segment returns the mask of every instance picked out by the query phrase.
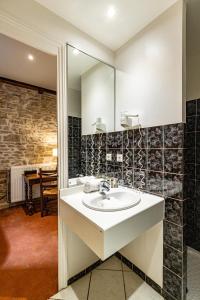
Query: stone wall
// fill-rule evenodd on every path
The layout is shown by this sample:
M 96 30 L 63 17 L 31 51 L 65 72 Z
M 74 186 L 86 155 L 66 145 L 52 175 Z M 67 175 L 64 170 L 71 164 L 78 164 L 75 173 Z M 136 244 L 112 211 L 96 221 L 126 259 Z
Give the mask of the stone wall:
M 16 86 L 15 84 L 3 82 L 0 78 L 0 200 L 0 205 L 6 201 L 7 188 L 6 184 L 7 178 L 7 173 L 11 166 L 25 165 L 30 164 L 50 162 L 56 161 L 55 160 L 52 155 L 52 149 L 57 147 L 57 133 L 56 110 L 56 95 L 52 93 L 31 88 L 24 86 Z

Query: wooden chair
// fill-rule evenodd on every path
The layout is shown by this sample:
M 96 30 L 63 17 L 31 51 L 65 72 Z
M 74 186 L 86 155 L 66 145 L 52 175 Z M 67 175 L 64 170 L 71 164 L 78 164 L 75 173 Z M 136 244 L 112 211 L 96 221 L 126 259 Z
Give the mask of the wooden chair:
M 42 170 L 41 168 L 39 172 L 40 176 L 40 184 L 41 202 L 41 217 L 45 216 L 44 215 L 44 212 L 48 213 L 47 204 L 49 201 L 53 200 L 57 200 L 58 196 L 57 176 L 57 170 Z
M 27 170 L 29 171 L 24 171 L 24 175 L 27 176 L 35 174 L 37 174 L 37 170 Z

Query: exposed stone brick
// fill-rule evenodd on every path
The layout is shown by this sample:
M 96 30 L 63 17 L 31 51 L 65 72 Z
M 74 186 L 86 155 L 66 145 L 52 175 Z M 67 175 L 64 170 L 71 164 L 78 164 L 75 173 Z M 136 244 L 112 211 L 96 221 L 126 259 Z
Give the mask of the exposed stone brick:
M 56 112 L 56 95 L 44 92 L 43 94 L 39 94 L 38 91 L 23 87 L 16 86 L 9 83 L 4 83 L 0 81 L 0 199 L 5 195 L 7 195 L 7 174 L 11 166 L 51 162 L 56 160 L 52 156 L 52 149 L 57 147 L 57 135 Z M 0 202 L 6 202 L 5 197 Z

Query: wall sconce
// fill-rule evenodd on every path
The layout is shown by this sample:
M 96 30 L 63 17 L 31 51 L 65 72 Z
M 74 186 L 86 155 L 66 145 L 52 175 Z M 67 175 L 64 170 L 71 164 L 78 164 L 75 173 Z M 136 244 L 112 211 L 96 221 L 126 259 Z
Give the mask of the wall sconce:
M 52 153 L 53 157 L 57 157 L 58 156 L 57 153 L 57 148 L 54 148 L 52 151 Z

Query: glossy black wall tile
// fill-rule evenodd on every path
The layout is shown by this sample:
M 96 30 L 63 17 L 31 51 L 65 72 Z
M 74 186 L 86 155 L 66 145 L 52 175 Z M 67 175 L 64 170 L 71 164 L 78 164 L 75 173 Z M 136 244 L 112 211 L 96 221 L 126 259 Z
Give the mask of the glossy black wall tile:
M 133 168 L 124 168 L 123 171 L 123 182 L 125 186 L 129 187 L 133 187 L 134 172 Z
M 160 127 L 156 127 L 148 128 L 148 148 L 163 148 L 163 141 L 164 143 L 163 136 L 163 126 L 158 126 Z
M 164 267 L 163 274 L 164 281 L 163 282 L 163 287 L 164 291 L 166 291 L 169 295 L 173 295 L 174 299 L 181 300 L 186 299 L 182 297 L 183 293 L 183 282 L 181 278 L 174 273 L 169 270 L 169 269 Z M 185 293 L 183 294 L 186 294 L 186 290 Z
M 136 149 L 138 148 L 134 149 L 134 165 L 133 165 L 135 169 L 147 169 L 147 149 Z
M 123 149 L 123 153 L 124 167 L 133 167 L 134 159 L 134 150 L 130 148 L 126 149 Z
M 148 170 L 158 172 L 162 172 L 163 170 L 163 149 L 148 149 Z
M 147 191 L 151 193 L 159 195 L 163 195 L 163 184 L 164 174 L 163 172 L 159 172 L 147 171 Z
M 139 171 L 141 170 L 134 169 L 134 171 L 133 184 L 136 189 L 138 189 L 142 190 L 147 191 L 148 187 L 147 186 L 147 171 L 145 170 Z
M 100 150 L 100 166 L 99 175 L 114 177 L 118 178 L 126 186 L 139 189 L 154 194 L 166 197 L 165 212 L 164 233 L 164 258 L 163 265 L 165 270 L 164 273 L 164 292 L 170 300 L 171 295 L 176 300 L 183 300 L 185 296 L 183 286 L 186 270 L 185 242 L 186 214 L 186 205 L 188 196 L 191 192 L 191 185 L 186 184 L 189 177 L 185 177 L 185 170 L 189 173 L 193 172 L 193 166 L 189 162 L 186 169 L 184 162 L 185 157 L 184 140 L 185 136 L 190 134 L 185 132 L 185 125 L 181 123 L 163 126 L 159 126 L 141 129 L 142 136 L 141 138 L 139 129 L 108 133 L 101 137 L 98 134 L 82 137 L 82 159 L 86 159 L 81 172 L 85 175 L 92 175 L 92 144 L 94 149 L 94 162 L 93 175 L 96 175 L 99 152 Z M 117 154 L 122 154 L 123 162 L 117 161 Z M 174 281 L 172 287 L 168 286 L 173 281 L 173 277 L 168 277 L 169 273 L 174 275 Z M 111 162 L 106 159 L 107 154 L 111 154 Z M 193 150 L 193 142 L 190 141 L 191 149 Z
M 80 153 L 84 151 L 84 144 L 82 144 L 81 139 L 81 118 L 80 118 L 69 116 L 68 119 L 68 162 L 69 166 L 68 171 L 69 178 L 73 178 L 78 176 L 77 175 L 81 173 L 81 168 L 85 169 L 84 168 L 84 162 L 82 165 L 81 161 L 82 153 Z M 84 159 L 83 162 L 85 161 Z
M 180 226 L 167 221 L 164 221 L 164 230 L 163 228 L 164 236 L 164 242 L 168 245 L 169 245 L 178 250 L 183 252 L 185 249 L 185 242 L 183 234 L 184 228 L 183 226 Z
M 181 277 L 184 275 L 185 271 L 183 267 L 184 266 L 186 266 L 186 264 L 184 261 L 186 258 L 186 254 L 185 256 L 186 250 L 183 252 L 176 250 L 176 249 L 165 244 L 164 247 L 164 265 L 170 270 Z
M 113 149 L 111 148 L 117 149 L 121 149 L 123 144 L 123 132 L 119 131 L 121 132 L 114 132 L 107 134 L 107 147 Z
M 184 172 L 183 168 L 184 164 L 183 151 L 180 149 L 165 149 L 164 153 L 165 167 L 165 172 L 180 174 L 183 174 Z
M 191 100 L 193 101 L 188 101 L 186 107 L 186 113 L 187 117 L 192 116 L 196 116 L 197 114 L 197 104 L 196 100 Z
M 168 173 L 164 173 L 164 196 L 173 198 L 178 199 L 184 199 L 184 185 L 183 187 L 184 179 L 184 175 L 174 174 Z
M 128 131 L 124 131 L 123 134 L 123 149 L 129 148 L 133 148 L 134 138 L 134 130 L 126 130 Z
M 187 117 L 186 120 L 186 132 L 194 132 L 196 129 L 196 116 L 189 116 L 191 117 Z
M 178 123 L 180 124 L 175 124 L 164 126 L 164 147 L 167 148 L 184 148 L 184 127 L 185 127 L 183 123 Z
M 134 130 L 134 148 L 147 148 L 147 134 L 148 130 L 147 128 L 143 128 L 140 130 L 138 129 Z
M 200 212 L 197 207 L 200 197 L 199 189 L 200 177 L 200 99 L 196 100 L 188 101 L 186 110 L 187 118 L 186 126 L 185 143 L 185 174 L 187 174 L 186 184 L 185 184 L 187 196 L 189 199 L 187 207 L 187 244 L 195 249 L 200 251 L 200 238 L 198 234 L 200 231 L 200 225 L 198 221 L 200 218 Z
M 171 198 L 165 198 L 165 217 L 167 221 L 174 223 L 180 226 L 182 226 L 186 224 L 186 210 L 187 200 L 183 201 L 178 200 Z
M 163 296 L 165 300 L 173 300 L 176 299 L 164 290 L 162 292 L 162 296 Z

